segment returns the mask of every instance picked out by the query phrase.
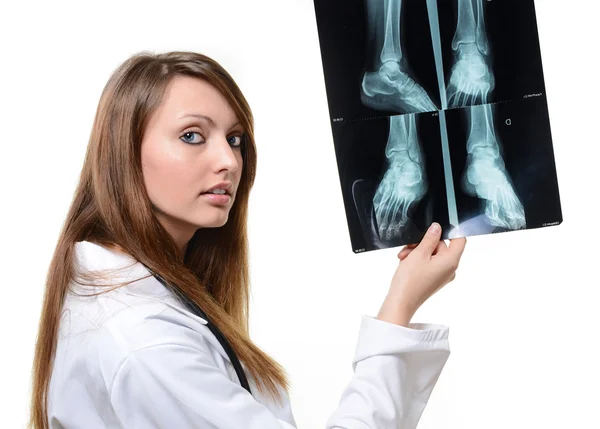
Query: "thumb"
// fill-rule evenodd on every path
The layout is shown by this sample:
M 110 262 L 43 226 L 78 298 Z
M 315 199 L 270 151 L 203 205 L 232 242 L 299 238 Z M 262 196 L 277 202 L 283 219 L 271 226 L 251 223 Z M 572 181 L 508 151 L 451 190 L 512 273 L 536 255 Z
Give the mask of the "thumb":
M 441 227 L 438 223 L 434 222 L 429 228 L 417 248 L 418 248 L 421 253 L 431 256 L 437 247 L 441 237 Z

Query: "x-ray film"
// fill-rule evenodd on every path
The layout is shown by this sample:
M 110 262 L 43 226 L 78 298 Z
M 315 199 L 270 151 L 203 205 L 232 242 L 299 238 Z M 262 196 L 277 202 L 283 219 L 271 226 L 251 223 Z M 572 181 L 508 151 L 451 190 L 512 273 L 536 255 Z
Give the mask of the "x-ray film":
M 442 224 L 444 239 L 552 226 L 562 223 L 562 216 L 534 6 L 533 0 L 314 0 L 330 117 L 338 169 L 353 250 L 357 253 L 419 242 L 433 220 Z

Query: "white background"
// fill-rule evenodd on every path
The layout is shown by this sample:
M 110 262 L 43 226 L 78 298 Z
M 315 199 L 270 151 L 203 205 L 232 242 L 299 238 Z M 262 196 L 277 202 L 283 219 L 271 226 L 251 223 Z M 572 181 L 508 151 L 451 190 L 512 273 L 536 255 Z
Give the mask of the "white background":
M 323 428 L 351 374 L 351 361 L 362 314 L 376 315 L 397 264 L 397 248 L 355 255 L 351 249 L 335 160 L 313 4 L 311 0 L 231 1 L 168 1 L 154 2 L 3 2 L 0 12 L 1 152 L 0 163 L 2 242 L 2 310 L 0 314 L 0 405 L 3 429 L 24 427 L 27 412 L 31 363 L 46 271 L 78 177 L 100 93 L 113 69 L 137 51 L 195 50 L 215 58 L 232 74 L 246 95 L 255 114 L 259 164 L 250 210 L 251 269 L 253 284 L 251 323 L 254 340 L 287 368 L 292 381 L 291 401 L 300 428 Z M 536 6 L 564 221 L 558 227 L 470 238 L 455 282 L 443 289 L 423 306 L 412 321 L 449 324 L 451 354 L 418 428 L 599 428 L 600 338 L 598 235 L 600 149 L 598 103 L 598 5 L 590 0 L 555 1 L 536 0 Z

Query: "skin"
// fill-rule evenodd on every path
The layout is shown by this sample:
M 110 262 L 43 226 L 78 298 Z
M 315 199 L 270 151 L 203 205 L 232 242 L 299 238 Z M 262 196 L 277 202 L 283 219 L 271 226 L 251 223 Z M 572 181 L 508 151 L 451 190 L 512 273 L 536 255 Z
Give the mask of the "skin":
M 413 316 L 423 303 L 444 286 L 455 279 L 460 260 L 466 245 L 466 238 L 458 238 L 450 240 L 448 245 L 441 238 L 441 228 L 439 224 L 433 223 L 419 244 L 406 246 L 397 254 L 400 261 L 391 282 L 390 288 L 377 317 L 378 319 L 399 325 L 408 326 Z
M 212 85 L 198 78 L 178 76 L 169 83 L 160 106 L 150 117 L 141 143 L 141 160 L 145 186 L 158 218 L 184 255 L 188 243 L 197 229 L 223 226 L 227 221 L 238 187 L 242 171 L 242 155 L 240 145 L 244 131 L 229 103 Z M 232 182 L 232 197 L 227 205 L 217 205 L 201 194 L 224 180 Z M 209 119 L 187 115 L 203 115 Z
M 202 80 L 190 77 L 176 77 L 169 83 L 162 103 L 149 119 L 141 147 L 142 167 L 146 188 L 159 220 L 184 254 L 188 243 L 197 229 L 223 226 L 227 221 L 238 187 L 242 170 L 241 142 L 243 130 L 228 102 L 214 87 Z M 441 239 L 441 229 L 431 228 L 418 245 L 405 246 L 398 255 L 400 262 L 391 282 L 390 288 L 377 317 L 381 320 L 403 326 L 408 326 L 413 315 L 426 300 L 453 279 L 466 243 L 466 238 L 451 239 L 449 246 Z M 227 205 L 216 205 L 200 194 L 222 181 L 232 181 L 232 197 Z M 211 119 L 205 119 L 193 116 L 182 117 L 190 114 L 202 115 Z

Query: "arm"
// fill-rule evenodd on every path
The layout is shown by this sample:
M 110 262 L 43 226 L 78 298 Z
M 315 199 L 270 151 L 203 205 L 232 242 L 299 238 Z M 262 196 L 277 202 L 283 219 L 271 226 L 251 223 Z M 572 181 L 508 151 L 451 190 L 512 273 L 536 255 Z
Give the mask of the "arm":
M 295 429 L 293 425 L 276 417 L 267 407 L 260 403 L 237 383 L 230 380 L 218 367 L 208 351 L 196 346 L 169 343 L 152 345 L 132 351 L 119 367 L 111 387 L 111 402 L 122 425 L 127 428 L 230 429 Z M 414 428 L 421 414 L 448 355 L 446 328 L 430 325 L 410 325 L 417 329 L 398 326 L 364 315 L 353 365 L 354 376 L 344 391 L 337 409 L 326 425 L 327 429 L 338 428 L 351 429 Z
M 359 429 L 392 428 L 415 429 L 442 370 L 450 354 L 448 339 L 449 329 L 442 325 L 410 323 L 408 327 L 393 324 L 367 316 L 363 316 L 353 363 L 354 376 L 342 394 L 338 408 L 327 422 L 326 429 Z
M 123 363 L 115 377 L 111 392 L 111 403 L 123 427 L 134 429 L 167 428 L 189 429 L 228 428 L 295 429 L 288 423 L 278 419 L 263 405 L 258 402 L 244 389 L 238 384 L 232 381 L 217 367 L 213 359 L 208 353 L 186 345 L 164 344 L 139 349 L 130 354 Z

